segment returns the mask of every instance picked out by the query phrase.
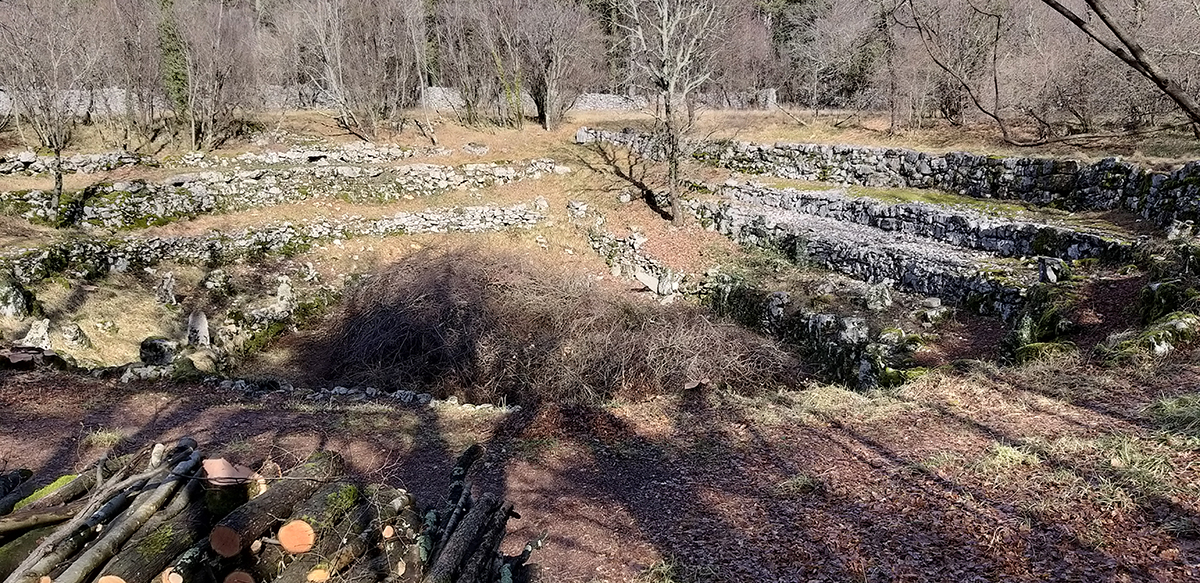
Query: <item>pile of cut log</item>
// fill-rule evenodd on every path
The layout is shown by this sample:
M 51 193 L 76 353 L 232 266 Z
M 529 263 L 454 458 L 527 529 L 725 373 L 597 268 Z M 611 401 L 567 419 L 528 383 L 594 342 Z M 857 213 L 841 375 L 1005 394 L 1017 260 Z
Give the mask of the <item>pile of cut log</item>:
M 328 581 L 402 583 L 484 583 L 530 581 L 537 567 L 526 562 L 546 537 L 528 543 L 518 556 L 505 556 L 499 550 L 509 519 L 518 516 L 510 505 L 489 494 L 473 497 L 467 474 L 484 453 L 480 445 L 469 448 L 457 461 L 447 502 L 422 511 L 409 493 L 386 485 L 358 483 L 343 476 L 343 459 L 334 452 L 317 452 L 299 466 L 285 472 L 270 464 L 257 472 L 242 471 L 222 460 L 205 460 L 193 439 L 182 439 L 173 449 L 158 445 L 135 454 L 106 458 L 81 474 L 62 477 L 38 489 L 30 470 L 16 470 L 0 474 L 0 579 L 7 583 L 324 583 Z

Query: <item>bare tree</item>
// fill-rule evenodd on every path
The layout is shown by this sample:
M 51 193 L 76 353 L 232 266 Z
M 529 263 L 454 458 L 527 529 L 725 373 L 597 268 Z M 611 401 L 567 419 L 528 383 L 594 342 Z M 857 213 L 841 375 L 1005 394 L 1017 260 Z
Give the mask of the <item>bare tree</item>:
M 251 7 L 244 2 L 219 0 L 180 0 L 173 3 L 174 22 L 178 23 L 186 73 L 185 112 L 190 146 L 194 149 L 202 147 L 209 148 L 217 146 L 237 131 L 240 111 L 252 106 L 252 97 L 257 88 L 255 28 L 256 17 Z
M 521 0 L 516 21 L 528 90 L 536 107 L 539 122 L 546 131 L 557 128 L 570 104 L 569 93 L 576 93 L 591 80 L 588 74 L 596 69 L 597 59 L 593 56 L 603 51 L 598 23 L 584 8 L 568 0 L 533 1 Z
M 668 166 L 668 196 L 670 200 L 672 220 L 676 225 L 684 222 L 679 187 L 679 171 L 684 153 L 683 138 L 692 127 L 685 108 L 689 96 L 713 77 L 713 63 L 719 32 L 726 6 L 719 0 L 621 0 L 627 23 L 622 25 L 628 36 L 636 83 L 641 83 L 658 94 L 661 106 L 658 125 L 662 151 Z
M 341 127 L 365 140 L 377 133 L 382 126 L 399 121 L 404 109 L 413 105 L 424 83 L 421 62 L 423 50 L 414 51 L 416 34 L 424 34 L 424 12 L 421 0 L 308 0 L 295 3 L 293 20 L 300 23 L 297 53 L 305 53 L 312 56 L 299 64 L 301 75 L 333 101 L 338 109 L 336 120 Z
M 121 92 L 118 111 L 106 111 L 120 126 L 122 148 L 128 148 L 131 141 L 141 138 L 146 144 L 155 141 L 163 130 L 163 106 L 166 101 L 161 70 L 160 35 L 158 23 L 161 22 L 160 3 L 154 0 L 104 0 L 98 3 L 98 17 L 104 32 L 99 35 L 106 65 L 102 71 L 106 86 Z
M 19 122 L 27 123 L 37 136 L 42 146 L 54 154 L 53 172 L 55 183 L 50 212 L 52 221 L 57 221 L 63 186 L 62 153 L 72 142 L 77 127 L 87 112 L 88 94 L 94 87 L 98 53 L 88 42 L 95 37 L 91 32 L 94 21 L 85 6 L 76 0 L 7 0 L 0 4 L 0 85 L 4 86 L 13 104 Z
M 1099 19 L 1104 27 L 1097 26 L 1072 11 L 1056 0 L 1042 0 L 1042 2 L 1061 14 L 1076 27 L 1087 35 L 1142 76 L 1149 80 L 1171 99 L 1190 120 L 1198 137 L 1200 137 L 1200 104 L 1190 95 L 1151 58 L 1141 44 L 1120 21 L 1115 18 L 1101 0 L 1084 0 L 1087 6 Z
M 461 103 L 460 120 L 467 125 L 479 125 L 483 120 L 482 108 L 485 100 L 494 94 L 495 81 L 493 53 L 488 45 L 489 29 L 488 15 L 484 3 L 471 0 L 444 0 L 436 4 L 436 21 L 435 32 L 437 43 L 438 70 L 444 81 L 452 82 L 458 90 Z

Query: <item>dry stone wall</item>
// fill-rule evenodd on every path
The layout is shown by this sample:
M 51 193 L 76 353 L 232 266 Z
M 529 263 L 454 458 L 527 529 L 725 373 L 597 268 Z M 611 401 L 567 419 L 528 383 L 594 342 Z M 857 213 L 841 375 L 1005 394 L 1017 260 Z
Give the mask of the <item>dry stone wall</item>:
M 62 166 L 64 173 L 81 173 L 88 174 L 113 170 L 121 167 L 143 164 L 154 164 L 153 158 L 122 151 L 116 151 L 102 154 L 80 154 L 62 158 Z M 0 155 L 0 175 L 39 175 L 52 172 L 55 159 L 51 156 L 40 156 L 30 150 Z
M 168 261 L 197 264 L 222 265 L 243 258 L 259 256 L 300 253 L 321 242 L 354 237 L 459 231 L 480 232 L 529 227 L 545 219 L 545 214 L 523 204 L 507 207 L 485 206 L 430 210 L 414 213 L 403 213 L 377 220 L 354 218 L 342 220 L 325 220 L 303 225 L 283 225 L 225 233 L 215 232 L 193 237 L 175 237 L 73 238 L 35 249 L 20 251 L 0 258 L 0 272 L 11 271 L 17 281 L 26 285 L 58 274 L 89 279 Z
M 1133 254 L 1134 244 L 1115 235 L 1085 232 L 1069 228 L 1032 222 L 1000 219 L 969 210 L 922 203 L 890 204 L 867 198 L 852 198 L 843 191 L 807 191 L 792 189 L 778 189 L 761 186 L 729 184 L 721 189 L 722 194 L 736 200 L 785 209 L 805 214 L 874 227 L 878 229 L 922 236 L 956 246 L 991 252 L 1004 257 L 1048 256 L 1070 260 L 1093 258 L 1117 261 L 1126 259 Z
M 695 205 L 695 212 L 703 223 L 742 244 L 779 249 L 798 262 L 809 262 L 869 283 L 885 283 L 926 296 L 933 296 L 1011 321 L 1019 314 L 1024 304 L 1023 289 L 1036 282 L 1036 272 L 1019 265 L 1005 265 L 989 254 L 970 251 L 904 233 L 891 233 L 870 227 L 807 215 L 781 209 L 754 205 L 706 202 Z
M 355 201 L 387 201 L 416 196 L 428 196 L 451 190 L 471 190 L 570 172 L 570 168 L 556 164 L 553 160 L 539 159 L 515 166 L 488 163 L 468 164 L 458 167 L 417 164 L 388 168 L 335 165 L 299 166 L 279 169 L 263 168 L 223 172 L 207 171 L 175 176 L 160 183 L 133 181 L 97 184 L 67 202 L 61 210 L 69 224 L 119 229 L 144 227 L 215 212 L 226 212 L 296 202 L 319 196 L 339 196 Z M 0 192 L 0 210 L 31 220 L 49 220 L 52 215 L 52 192 L 39 190 Z
M 929 154 L 907 149 L 807 144 L 756 144 L 744 142 L 720 142 L 701 145 L 695 154 L 698 159 L 742 172 L 766 174 L 787 178 L 879 187 L 934 188 L 978 198 L 1022 200 L 1033 204 L 1070 210 L 1122 210 L 1135 213 L 1157 225 L 1166 226 L 1175 221 L 1200 220 L 1200 160 L 1170 172 L 1152 171 L 1115 158 L 1109 158 L 1090 164 L 1078 161 L 1040 158 L 1002 158 L 965 153 Z

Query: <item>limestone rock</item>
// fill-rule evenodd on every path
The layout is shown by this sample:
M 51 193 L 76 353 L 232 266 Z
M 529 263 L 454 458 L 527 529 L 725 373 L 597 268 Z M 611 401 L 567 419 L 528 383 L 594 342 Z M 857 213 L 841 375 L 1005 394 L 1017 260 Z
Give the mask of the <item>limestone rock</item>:
M 0 316 L 6 317 L 23 318 L 29 315 L 29 304 L 26 289 L 9 274 L 0 272 Z
M 206 347 L 210 345 L 210 335 L 208 322 L 206 314 L 202 311 L 197 309 L 190 314 L 188 320 L 188 345 L 195 347 Z
M 163 337 L 152 337 L 142 340 L 139 351 L 139 358 L 143 364 L 161 366 L 170 364 L 175 361 L 178 355 L 179 346 L 177 342 Z
M 1039 281 L 1043 283 L 1055 284 L 1069 276 L 1067 263 L 1061 259 L 1049 257 L 1038 257 Z
M 175 291 L 176 285 L 176 281 L 172 272 L 167 272 L 163 277 L 156 288 L 156 298 L 158 302 L 167 305 L 177 305 L 177 299 Z
M 45 349 L 49 349 L 51 345 L 49 333 L 50 322 L 47 318 L 35 322 L 29 331 L 26 335 L 18 344 L 21 346 L 35 347 Z
M 210 349 L 203 349 L 194 351 L 186 355 L 186 360 L 190 361 L 194 368 L 203 373 L 214 374 L 219 371 L 221 359 L 218 353 Z
M 66 345 L 70 348 L 77 349 L 85 349 L 93 347 L 90 339 L 79 325 L 79 323 L 71 322 L 62 325 L 60 329 Z
M 890 286 L 886 284 L 876 284 L 868 287 L 864 296 L 865 303 L 868 310 L 874 312 L 881 312 L 891 307 L 893 303 Z
M 572 200 L 568 202 L 567 208 L 568 214 L 571 218 L 582 218 L 586 216 L 588 212 L 588 206 L 586 202 Z

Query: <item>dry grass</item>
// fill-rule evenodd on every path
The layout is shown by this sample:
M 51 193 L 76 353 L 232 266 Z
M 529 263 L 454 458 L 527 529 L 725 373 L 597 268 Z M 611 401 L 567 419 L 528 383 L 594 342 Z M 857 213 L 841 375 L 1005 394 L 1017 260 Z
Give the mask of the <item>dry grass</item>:
M 473 246 L 439 252 L 423 250 L 371 278 L 350 293 L 324 333 L 309 340 L 306 360 L 331 379 L 398 389 L 420 389 L 442 395 L 456 394 L 470 402 L 522 402 L 549 401 L 566 404 L 595 404 L 616 398 L 639 399 L 649 395 L 679 393 L 688 383 L 705 380 L 749 394 L 794 382 L 798 364 L 778 346 L 747 331 L 711 319 L 703 311 L 689 307 L 666 307 L 604 291 L 594 280 L 532 263 L 518 256 Z
M 46 244 L 56 237 L 57 233 L 53 228 L 32 224 L 24 219 L 10 216 L 0 215 L 0 250 L 6 251 L 21 248 L 28 248 Z
M 98 428 L 87 433 L 81 441 L 81 445 L 86 448 L 94 447 L 104 449 L 112 449 L 122 442 L 126 437 L 125 433 L 121 430 L 109 428 Z

